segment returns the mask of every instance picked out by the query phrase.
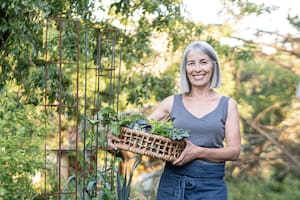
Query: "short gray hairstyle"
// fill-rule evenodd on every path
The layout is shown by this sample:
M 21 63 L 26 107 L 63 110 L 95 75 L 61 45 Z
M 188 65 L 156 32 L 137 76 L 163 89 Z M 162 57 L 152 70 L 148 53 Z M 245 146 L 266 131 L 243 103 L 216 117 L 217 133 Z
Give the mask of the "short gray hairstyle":
M 187 76 L 186 69 L 186 64 L 187 54 L 192 50 L 199 50 L 209 56 L 210 59 L 213 64 L 213 72 L 209 88 L 216 88 L 221 86 L 221 76 L 219 62 L 216 51 L 214 49 L 211 45 L 206 42 L 202 41 L 196 41 L 187 46 L 183 54 L 182 59 L 180 71 L 181 81 L 180 85 L 180 89 L 182 93 L 189 93 L 191 89 L 190 87 L 190 83 Z

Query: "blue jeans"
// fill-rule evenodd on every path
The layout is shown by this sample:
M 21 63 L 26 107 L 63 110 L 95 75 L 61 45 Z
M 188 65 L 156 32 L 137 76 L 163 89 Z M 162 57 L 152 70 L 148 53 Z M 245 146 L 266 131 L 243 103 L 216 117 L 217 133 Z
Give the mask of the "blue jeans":
M 157 193 L 156 200 L 227 200 L 227 191 L 226 184 L 224 180 L 225 170 L 225 163 L 213 163 L 197 160 L 196 160 L 184 166 L 177 167 L 167 162 L 164 171 L 161 177 Z

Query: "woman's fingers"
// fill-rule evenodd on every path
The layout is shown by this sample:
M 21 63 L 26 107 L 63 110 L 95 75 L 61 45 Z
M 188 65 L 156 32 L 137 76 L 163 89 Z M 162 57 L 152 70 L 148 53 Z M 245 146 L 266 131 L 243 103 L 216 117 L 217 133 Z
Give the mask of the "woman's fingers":
M 181 166 L 189 162 L 194 159 L 190 156 L 190 155 L 192 151 L 192 147 L 194 146 L 191 141 L 190 141 L 186 139 L 184 139 L 184 140 L 186 144 L 185 148 L 184 149 L 180 155 L 177 160 L 175 160 L 172 164 L 177 166 Z
M 118 150 L 118 148 L 114 145 L 114 141 L 115 141 L 119 142 L 120 140 L 121 139 L 115 136 L 113 136 L 113 135 L 109 130 L 107 138 L 108 140 L 108 149 L 111 150 Z

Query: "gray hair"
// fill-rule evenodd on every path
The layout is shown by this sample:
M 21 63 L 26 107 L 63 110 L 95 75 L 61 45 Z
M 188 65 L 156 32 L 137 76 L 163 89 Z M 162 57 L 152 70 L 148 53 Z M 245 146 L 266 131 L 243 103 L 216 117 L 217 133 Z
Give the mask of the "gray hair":
M 186 70 L 186 62 L 187 54 L 192 50 L 199 50 L 204 53 L 210 58 L 212 63 L 213 63 L 213 72 L 209 88 L 215 88 L 220 87 L 221 83 L 221 78 L 219 62 L 216 52 L 213 47 L 209 44 L 203 41 L 196 41 L 187 46 L 183 54 L 182 59 L 180 71 L 181 81 L 180 85 L 180 89 L 182 93 L 189 93 L 191 89 L 190 87 L 190 83 L 187 77 Z

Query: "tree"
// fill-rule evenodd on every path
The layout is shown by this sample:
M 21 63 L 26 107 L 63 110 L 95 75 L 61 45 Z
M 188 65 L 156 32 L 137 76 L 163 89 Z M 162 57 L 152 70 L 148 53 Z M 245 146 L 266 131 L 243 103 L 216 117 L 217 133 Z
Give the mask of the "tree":
M 18 95 L 18 93 L 9 89 L 5 89 L 0 92 L 0 128 L 1 132 L 0 143 L 1 148 L 0 151 L 0 198 L 4 200 L 7 199 L 32 199 L 36 194 L 36 190 L 38 187 L 33 185 L 32 179 L 37 173 L 43 169 L 44 156 L 42 141 L 45 136 L 46 131 L 45 126 L 42 122 L 43 116 L 33 105 L 24 105 L 22 101 L 22 97 Z
M 0 3 L 0 67 L 0 90 L 4 94 L 7 87 L 11 88 L 14 83 L 18 85 L 22 98 L 22 109 L 30 104 L 37 105 L 42 104 L 45 86 L 44 81 L 46 65 L 44 39 L 46 19 L 60 17 L 67 19 L 80 19 L 81 30 L 90 29 L 88 45 L 93 48 L 88 57 L 88 65 L 97 66 L 96 37 L 98 30 L 110 30 L 104 37 L 109 38 L 113 33 L 121 43 L 123 50 L 121 60 L 125 68 L 122 72 L 122 91 L 127 101 L 123 101 L 122 108 L 139 105 L 155 103 L 165 97 L 178 91 L 175 87 L 178 73 L 178 68 L 183 48 L 193 40 L 205 40 L 212 44 L 219 53 L 226 86 L 220 89 L 224 94 L 232 96 L 237 99 L 241 109 L 241 115 L 244 120 L 242 125 L 246 143 L 242 162 L 246 162 L 249 155 L 253 156 L 248 165 L 246 173 L 253 169 L 265 159 L 262 155 L 273 155 L 277 162 L 284 155 L 284 160 L 294 150 L 298 143 L 290 140 L 281 140 L 289 133 L 298 130 L 291 125 L 285 124 L 296 124 L 298 107 L 293 111 L 290 107 L 296 105 L 292 95 L 298 82 L 299 70 L 297 63 L 299 59 L 299 38 L 294 35 L 281 35 L 275 32 L 258 30 L 255 39 L 244 38 L 235 34 L 234 24 L 250 15 L 260 15 L 264 13 L 271 13 L 276 8 L 263 4 L 257 4 L 247 1 L 224 1 L 224 13 L 234 19 L 220 25 L 208 25 L 192 22 L 183 17 L 183 10 L 181 1 L 162 0 L 156 1 L 147 0 L 143 1 L 137 1 L 119 0 L 107 5 L 102 1 L 93 2 L 89 1 L 29 1 L 5 0 Z M 54 66 L 48 72 L 48 79 L 52 81 L 50 89 L 47 94 L 50 101 L 55 102 L 58 96 L 57 83 L 59 72 Z M 72 72 L 63 78 L 63 99 L 71 104 L 74 100 L 71 95 L 74 90 L 72 86 Z M 83 32 L 80 32 L 80 62 L 85 63 L 85 41 Z M 221 38 L 228 37 L 242 42 L 242 45 L 231 46 L 222 44 Z M 164 39 L 158 41 L 167 41 L 164 49 L 160 51 L 152 46 L 154 38 L 157 42 L 158 37 Z M 276 36 L 277 40 L 267 44 L 258 39 L 263 35 Z M 289 16 L 290 23 L 299 30 L 299 16 Z M 267 54 L 263 51 L 262 46 L 273 47 L 276 51 L 272 54 Z M 65 33 L 69 36 L 74 36 L 75 30 L 71 28 Z M 105 14 L 100 18 L 95 18 L 95 10 Z M 70 60 L 74 61 L 71 49 L 66 56 Z M 58 55 L 53 53 L 50 58 L 57 59 Z M 55 24 L 52 28 L 59 30 L 59 25 Z M 282 147 L 287 153 L 281 153 Z M 9 123 L 12 128 L 16 124 Z M 13 104 L 16 108 L 20 104 Z M 68 40 L 69 44 L 74 41 Z M 48 43 L 54 44 L 53 40 Z
M 40 1 L 21 1 L 5 1 L 1 2 L 1 8 L 0 12 L 1 20 L 1 26 L 0 30 L 1 34 L 0 42 L 1 54 L 0 64 L 2 68 L 0 73 L 1 81 L 0 88 L 4 87 L 8 80 L 16 80 L 18 85 L 24 87 L 24 96 L 31 96 L 36 91 L 32 88 L 38 88 L 42 87 L 38 79 L 43 80 L 43 74 L 34 72 L 38 70 L 41 71 L 45 65 L 44 57 L 43 38 L 45 23 L 45 19 L 49 17 L 58 17 L 62 15 L 64 18 L 81 17 L 85 23 L 97 23 L 97 28 L 112 28 L 121 33 L 124 46 L 123 58 L 127 66 L 132 66 L 133 62 L 138 62 L 151 53 L 150 40 L 152 31 L 167 32 L 172 32 L 177 29 L 177 25 L 182 20 L 181 13 L 181 6 L 180 1 L 175 1 L 163 0 L 155 2 L 150 1 L 120 1 L 112 4 L 106 7 L 99 2 L 100 6 L 96 7 L 88 1 L 68 1 L 52 1 L 48 2 Z M 93 21 L 93 9 L 104 9 L 109 10 L 108 14 L 110 18 L 96 21 Z M 172 38 L 174 46 L 178 45 L 177 35 L 175 33 Z M 111 24 L 119 22 L 122 26 L 117 27 Z M 41 98 L 37 97 L 34 103 L 38 104 Z
M 236 80 L 234 95 L 241 107 L 241 116 L 243 120 L 244 134 L 246 141 L 243 160 L 248 166 L 244 172 L 255 171 L 255 168 L 259 165 L 267 166 L 277 172 L 272 175 L 275 177 L 284 177 L 289 173 L 295 174 L 292 166 L 299 167 L 300 163 L 295 150 L 294 146 L 299 145 L 299 135 L 293 134 L 294 140 L 288 139 L 291 130 L 298 131 L 297 126 L 291 125 L 296 123 L 296 118 L 293 119 L 289 116 L 294 116 L 298 112 L 297 101 L 295 101 L 295 93 L 299 80 L 299 66 L 295 63 L 299 62 L 299 37 L 290 33 L 282 34 L 274 31 L 256 30 L 250 39 L 236 34 L 238 31 L 230 33 L 229 38 L 239 41 L 241 45 L 235 45 L 236 52 L 246 52 L 236 61 L 236 66 L 233 72 L 235 74 Z M 258 16 L 262 14 L 272 14 L 276 7 L 263 4 L 257 4 L 246 1 L 225 1 L 225 7 L 224 11 L 233 15 L 233 25 L 250 16 Z M 287 18 L 289 22 L 295 29 L 299 31 L 299 17 L 288 15 Z M 271 38 L 276 38 L 269 42 L 265 42 L 264 38 Z M 272 52 L 263 51 L 265 47 L 271 48 Z M 283 167 L 286 169 L 284 173 L 281 173 Z M 258 175 L 261 170 L 256 170 Z M 291 107 L 297 108 L 291 111 Z

